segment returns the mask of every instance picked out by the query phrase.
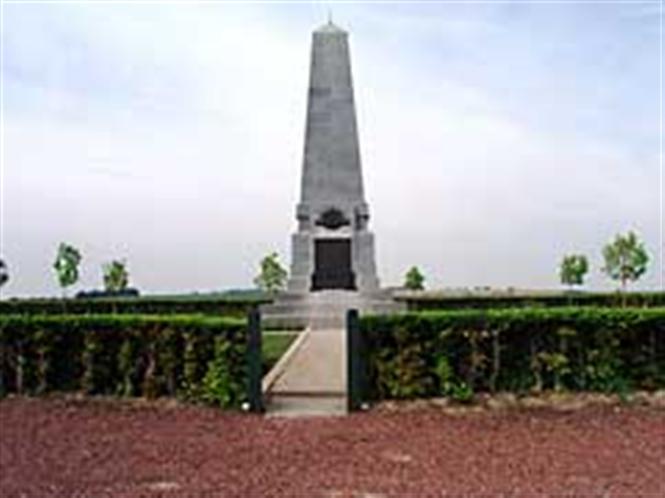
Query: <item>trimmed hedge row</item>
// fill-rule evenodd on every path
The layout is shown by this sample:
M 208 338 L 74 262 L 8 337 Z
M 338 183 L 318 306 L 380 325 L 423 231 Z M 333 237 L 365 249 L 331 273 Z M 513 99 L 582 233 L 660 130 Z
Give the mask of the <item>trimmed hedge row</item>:
M 455 309 L 479 309 L 521 307 L 556 307 L 579 306 L 620 307 L 624 305 L 632 307 L 665 307 L 665 292 L 633 292 L 623 295 L 617 292 L 607 293 L 592 293 L 576 292 L 555 294 L 464 296 L 445 296 L 424 292 L 403 292 L 396 295 L 396 299 L 406 303 L 408 310 L 413 311 Z
M 0 397 L 9 393 L 41 394 L 53 391 L 76 391 L 92 394 L 154 397 L 164 395 L 177 396 L 227 407 L 239 406 L 245 400 L 247 387 L 246 356 L 246 322 L 235 318 L 191 316 L 92 315 L 0 315 Z
M 164 297 L 133 298 L 55 299 L 22 299 L 0 300 L 0 315 L 13 314 L 151 314 L 159 315 L 176 314 L 197 314 L 244 317 L 251 307 L 270 302 L 269 298 L 253 297 L 230 298 L 216 297 L 190 297 L 183 299 Z M 526 296 L 522 295 L 474 296 L 443 296 L 430 293 L 402 292 L 396 294 L 396 299 L 406 303 L 409 310 L 416 311 L 450 309 L 477 309 L 521 307 L 602 306 L 622 306 L 622 295 L 618 293 L 580 293 Z M 626 305 L 633 307 L 665 307 L 665 292 L 626 293 Z
M 143 314 L 158 315 L 181 314 L 201 314 L 223 316 L 245 317 L 251 307 L 267 302 L 267 300 L 251 299 L 244 300 L 236 299 L 205 298 L 195 299 L 143 298 L 97 298 L 95 299 L 21 299 L 0 301 L 0 315 L 13 314 L 116 314 Z
M 360 324 L 367 367 L 367 398 L 374 399 L 448 396 L 461 400 L 470 399 L 474 392 L 560 390 L 622 392 L 634 389 L 665 389 L 665 308 L 635 309 L 597 308 L 522 309 L 471 310 L 407 313 L 402 315 L 361 317 Z

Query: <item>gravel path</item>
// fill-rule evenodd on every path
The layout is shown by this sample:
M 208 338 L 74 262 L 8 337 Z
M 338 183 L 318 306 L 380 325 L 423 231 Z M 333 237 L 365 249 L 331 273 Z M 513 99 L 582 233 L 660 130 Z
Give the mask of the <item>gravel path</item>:
M 654 408 L 631 408 L 593 407 L 571 412 L 537 410 L 447 415 L 433 408 L 399 413 L 376 412 L 342 417 L 299 419 L 267 419 L 257 416 L 225 413 L 208 408 L 179 406 L 167 403 L 137 403 L 48 399 L 9 399 L 0 402 L 0 495 L 37 497 L 170 496 L 202 497 L 233 496 L 325 496 L 329 497 L 432 496 L 509 495 L 662 496 L 665 492 L 665 412 Z

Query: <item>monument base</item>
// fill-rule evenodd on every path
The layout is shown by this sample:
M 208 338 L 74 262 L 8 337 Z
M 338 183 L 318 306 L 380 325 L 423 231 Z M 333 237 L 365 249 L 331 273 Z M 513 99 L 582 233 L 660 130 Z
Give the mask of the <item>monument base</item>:
M 361 293 L 376 293 L 379 289 L 379 281 L 376 275 L 374 256 L 374 237 L 371 232 L 346 230 L 332 231 L 319 228 L 315 231 L 300 231 L 292 235 L 291 275 L 287 285 L 288 292 L 305 294 L 311 292 L 319 292 L 323 290 L 338 290 L 357 291 Z
M 288 291 L 280 293 L 272 304 L 261 306 L 262 318 L 265 327 L 270 328 L 302 329 L 307 328 L 314 330 L 341 328 L 345 326 L 346 314 L 349 309 L 357 309 L 362 314 L 387 314 L 401 312 L 406 310 L 406 305 L 393 299 L 390 291 L 378 290 L 370 293 L 342 290 L 322 290 L 317 292 L 301 293 Z

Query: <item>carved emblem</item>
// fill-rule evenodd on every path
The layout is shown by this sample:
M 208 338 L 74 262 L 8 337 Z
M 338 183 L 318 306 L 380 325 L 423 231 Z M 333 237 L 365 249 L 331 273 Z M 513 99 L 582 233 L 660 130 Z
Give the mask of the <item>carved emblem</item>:
M 323 213 L 316 222 L 316 225 L 321 226 L 333 230 L 339 229 L 341 227 L 350 225 L 350 221 L 344 216 L 343 212 L 336 208 L 330 208 Z

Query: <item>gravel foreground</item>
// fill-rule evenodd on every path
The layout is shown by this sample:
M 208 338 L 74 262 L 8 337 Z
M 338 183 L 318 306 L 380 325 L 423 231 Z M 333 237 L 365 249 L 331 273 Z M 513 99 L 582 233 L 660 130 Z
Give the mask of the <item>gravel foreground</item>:
M 289 419 L 274 419 L 165 402 L 105 402 L 90 400 L 13 398 L 0 401 L 0 496 L 5 497 L 206 497 L 301 496 L 306 497 L 463 496 L 665 496 L 665 411 L 652 407 L 594 406 L 572 411 L 537 409 L 451 415 L 432 407 L 406 411 L 376 411 L 344 417 Z

